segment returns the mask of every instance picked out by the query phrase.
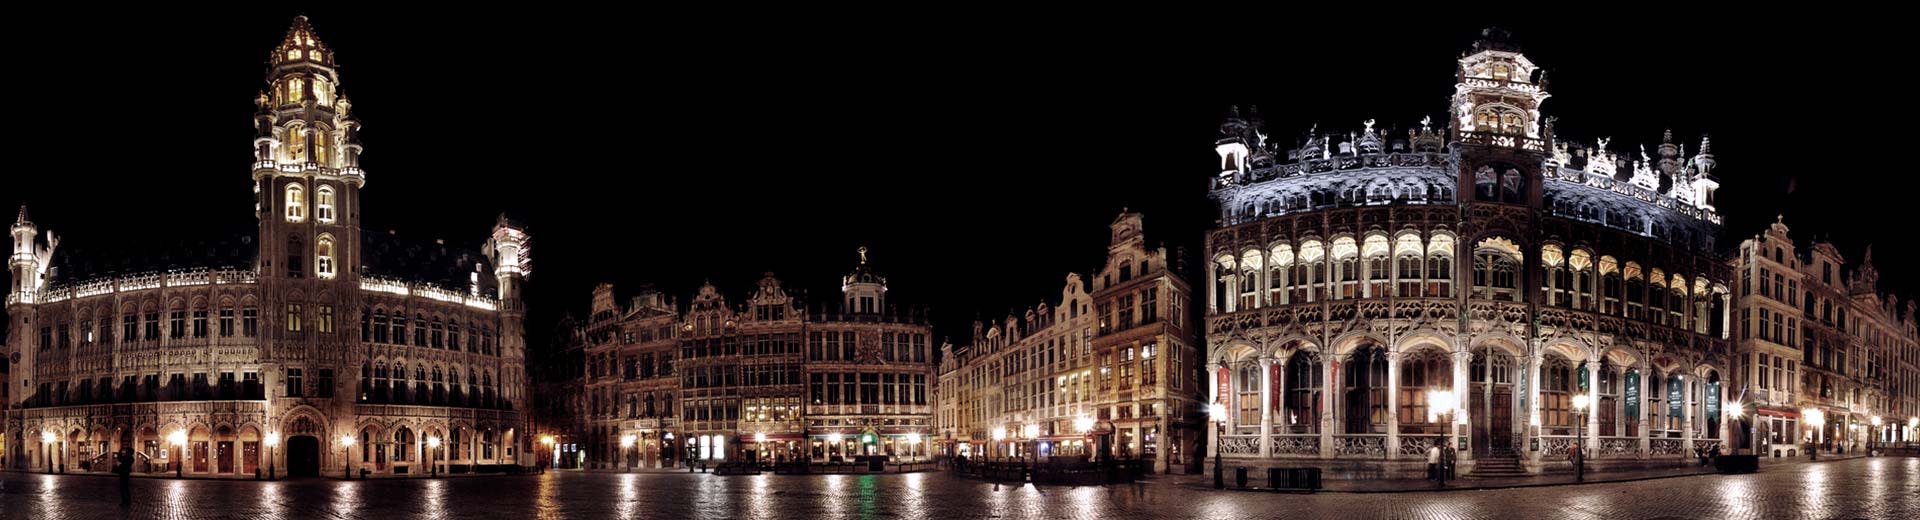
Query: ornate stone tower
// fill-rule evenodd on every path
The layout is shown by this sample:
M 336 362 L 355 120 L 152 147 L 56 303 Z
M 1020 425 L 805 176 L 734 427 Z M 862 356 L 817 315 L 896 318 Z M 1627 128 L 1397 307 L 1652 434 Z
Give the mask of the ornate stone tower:
M 1539 106 L 1548 96 L 1543 73 L 1510 42 L 1508 33 L 1500 28 L 1491 28 L 1484 31 L 1469 53 L 1458 61 L 1456 92 L 1452 101 L 1452 124 L 1461 173 L 1460 194 L 1474 194 L 1461 200 L 1466 201 L 1538 205 L 1541 174 L 1539 167 L 1550 154 L 1551 125 L 1542 121 Z
M 6 350 L 0 354 L 6 356 L 14 380 L 22 383 L 9 387 L 21 389 L 10 393 L 11 398 L 24 401 L 33 395 L 35 367 L 31 338 L 36 337 L 33 333 L 39 326 L 36 312 L 41 290 L 45 288 L 51 256 L 59 241 L 54 232 L 48 231 L 47 245 L 43 247 L 38 244 L 38 228 L 29 220 L 26 207 L 23 203 L 11 231 L 13 246 L 9 261 L 12 283 L 7 299 L 7 316 L 14 321 L 10 324 Z
M 304 16 L 296 18 L 283 43 L 272 52 L 267 79 L 270 90 L 257 96 L 254 178 L 260 227 L 260 270 L 262 278 L 354 282 L 358 275 L 360 236 L 358 194 L 366 179 L 357 162 L 361 147 L 356 136 L 360 124 L 350 116 L 350 101 L 340 94 L 334 53 L 317 37 Z
M 885 304 L 886 280 L 869 266 L 867 256 L 868 249 L 863 246 L 858 249 L 860 261 L 854 270 L 843 278 L 843 296 L 845 305 L 844 309 L 846 313 L 868 314 L 884 312 Z

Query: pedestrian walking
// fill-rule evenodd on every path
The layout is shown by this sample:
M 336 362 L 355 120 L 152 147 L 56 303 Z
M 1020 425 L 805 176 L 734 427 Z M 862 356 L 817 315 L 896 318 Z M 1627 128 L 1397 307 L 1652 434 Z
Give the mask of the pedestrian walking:
M 120 505 L 126 507 L 132 504 L 130 476 L 132 469 L 134 454 L 132 447 L 123 447 L 115 456 L 112 470 L 117 476 L 120 499 Z
M 1427 479 L 1433 480 L 1437 483 L 1441 481 L 1440 467 L 1442 450 L 1440 446 L 1434 445 L 1428 451 L 1428 456 Z

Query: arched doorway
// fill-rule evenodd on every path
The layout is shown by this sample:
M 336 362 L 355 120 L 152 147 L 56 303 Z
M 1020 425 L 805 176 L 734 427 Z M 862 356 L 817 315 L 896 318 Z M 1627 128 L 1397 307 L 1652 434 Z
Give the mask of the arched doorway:
M 304 476 L 315 477 L 319 476 L 321 450 L 319 441 L 315 436 L 299 435 L 288 439 L 286 445 L 287 473 L 291 476 Z
M 1502 349 L 1482 348 L 1474 352 L 1470 363 L 1471 401 L 1469 415 L 1472 422 L 1473 452 L 1477 457 L 1491 453 L 1510 454 L 1513 450 L 1513 429 L 1515 362 L 1512 356 Z

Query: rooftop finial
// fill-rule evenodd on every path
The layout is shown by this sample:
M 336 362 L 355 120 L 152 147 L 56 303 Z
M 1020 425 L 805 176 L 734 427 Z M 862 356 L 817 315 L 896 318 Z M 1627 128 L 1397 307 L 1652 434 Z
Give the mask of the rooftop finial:
M 23 224 L 29 222 L 27 208 L 26 204 L 22 203 L 16 220 L 16 224 Z
M 867 264 L 868 260 L 867 259 L 868 248 L 864 246 L 860 246 L 857 251 L 860 258 L 860 264 L 863 265 Z

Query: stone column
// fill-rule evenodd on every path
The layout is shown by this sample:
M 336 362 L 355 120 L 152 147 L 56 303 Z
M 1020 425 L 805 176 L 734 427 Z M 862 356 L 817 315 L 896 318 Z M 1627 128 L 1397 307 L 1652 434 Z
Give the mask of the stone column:
M 1633 434 L 1638 437 L 1638 450 L 1642 457 L 1650 456 L 1650 437 L 1651 427 L 1649 418 L 1652 413 L 1649 404 L 1649 388 L 1652 376 L 1650 366 L 1644 363 L 1639 365 L 1635 369 L 1639 375 L 1639 387 L 1640 399 L 1638 404 L 1639 412 L 1635 420 L 1638 425 L 1637 431 Z
M 1457 350 L 1452 353 L 1453 360 L 1452 373 L 1454 395 L 1458 401 L 1453 423 L 1447 430 L 1454 436 L 1446 441 L 1458 445 L 1455 439 L 1463 434 L 1462 429 L 1463 415 L 1469 433 L 1474 414 L 1480 413 L 1471 409 L 1471 395 L 1470 366 L 1472 355 L 1468 350 Z M 1471 439 L 1467 448 L 1457 450 L 1457 458 L 1464 460 L 1472 460 L 1472 452 Z
M 1334 389 L 1339 385 L 1336 380 L 1338 360 L 1336 356 L 1328 356 L 1323 364 L 1322 370 L 1324 379 L 1322 386 L 1322 412 L 1317 419 L 1320 424 L 1320 449 L 1322 458 L 1330 458 L 1333 454 L 1333 429 L 1336 424 L 1337 411 L 1335 406 Z
M 1226 295 L 1223 299 L 1226 307 L 1225 312 L 1229 313 L 1237 311 L 1240 279 L 1239 271 L 1236 265 L 1226 265 L 1228 271 L 1224 278 Z
M 1388 460 L 1399 459 L 1399 447 L 1398 392 L 1400 366 L 1403 355 L 1399 350 L 1387 352 L 1388 370 L 1388 381 L 1387 404 L 1388 411 L 1387 436 L 1385 447 Z
M 1698 400 L 1696 396 L 1700 390 L 1700 383 L 1696 381 L 1697 377 L 1687 377 L 1693 374 L 1687 374 L 1682 376 L 1684 388 L 1683 395 L 1682 418 L 1682 453 L 1690 456 L 1695 445 L 1694 440 L 1694 408 Z
M 1258 455 L 1263 458 L 1269 457 L 1271 453 L 1272 414 L 1271 403 L 1273 399 L 1272 369 L 1274 365 L 1272 359 L 1263 356 L 1259 361 L 1261 378 L 1260 395 L 1260 433 L 1258 441 Z
M 1543 445 L 1540 450 L 1531 450 L 1534 441 L 1539 438 L 1541 419 L 1540 389 L 1541 383 L 1539 377 L 1543 356 L 1536 345 L 1534 352 L 1527 356 L 1525 366 L 1526 373 L 1519 379 L 1526 382 L 1526 425 L 1524 438 L 1527 442 L 1526 447 L 1530 449 L 1525 457 L 1537 466 L 1541 461 L 1545 449 Z
M 1209 363 L 1207 367 L 1210 383 L 1207 390 L 1211 398 L 1202 405 L 1203 425 L 1205 429 L 1208 443 L 1203 446 L 1203 453 L 1200 458 L 1213 457 L 1220 451 L 1217 447 L 1222 440 L 1220 436 L 1220 426 L 1209 413 L 1214 404 L 1221 403 L 1224 396 L 1219 395 L 1220 381 L 1220 371 L 1223 365 L 1216 363 Z M 1114 441 L 1118 442 L 1120 436 L 1116 431 Z
M 1600 446 L 1599 437 L 1599 409 L 1602 405 L 1598 395 L 1599 377 L 1599 359 L 1590 353 L 1590 360 L 1584 363 L 1582 369 L 1587 373 L 1588 387 L 1585 392 L 1589 396 L 1590 404 L 1586 413 L 1585 446 L 1590 450 L 1595 450 Z M 1598 451 L 1588 451 L 1589 457 Z
M 1206 308 L 1209 314 L 1215 314 L 1220 311 L 1218 293 L 1218 285 L 1220 280 L 1218 272 L 1218 263 L 1209 259 L 1207 263 L 1206 274 L 1206 280 L 1207 284 L 1206 289 L 1207 301 Z

